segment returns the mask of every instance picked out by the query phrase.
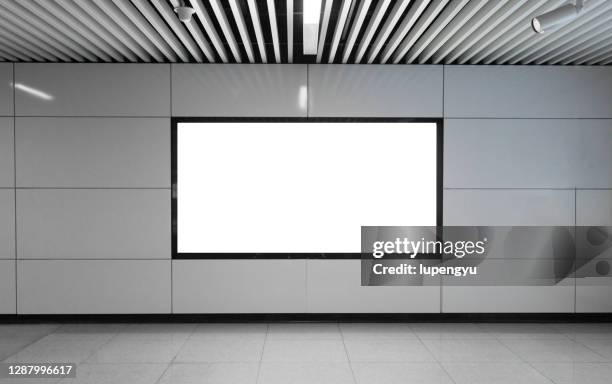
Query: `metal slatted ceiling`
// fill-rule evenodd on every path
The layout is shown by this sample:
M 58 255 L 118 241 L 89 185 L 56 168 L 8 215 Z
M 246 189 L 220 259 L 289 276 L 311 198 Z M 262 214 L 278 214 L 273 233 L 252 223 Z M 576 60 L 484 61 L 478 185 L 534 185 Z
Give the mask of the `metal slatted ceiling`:
M 0 60 L 22 62 L 181 62 L 256 63 L 345 63 L 474 64 L 612 65 L 612 0 L 589 0 L 578 18 L 552 32 L 539 35 L 531 31 L 530 22 L 532 17 L 563 4 L 568 0 L 323 0 L 317 55 L 307 56 L 302 55 L 302 2 L 311 0 L 189 0 L 196 12 L 190 23 L 181 23 L 173 11 L 179 0 L 0 0 Z

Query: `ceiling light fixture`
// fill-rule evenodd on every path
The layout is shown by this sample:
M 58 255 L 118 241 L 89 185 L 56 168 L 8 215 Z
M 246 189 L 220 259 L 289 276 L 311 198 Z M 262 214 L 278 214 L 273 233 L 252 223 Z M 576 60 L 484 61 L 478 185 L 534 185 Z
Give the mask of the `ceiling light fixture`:
M 552 28 L 561 24 L 565 24 L 576 18 L 583 8 L 584 0 L 576 0 L 575 3 L 569 3 L 551 11 L 535 17 L 533 18 L 531 23 L 533 30 L 537 33 L 544 33 Z
M 174 9 L 174 10 L 177 14 L 179 19 L 181 22 L 186 23 L 190 21 L 195 11 L 192 7 L 188 6 L 185 0 L 179 0 L 179 4 Z
M 303 0 L 303 55 L 313 55 L 317 54 L 318 44 L 318 36 L 321 12 L 322 0 Z

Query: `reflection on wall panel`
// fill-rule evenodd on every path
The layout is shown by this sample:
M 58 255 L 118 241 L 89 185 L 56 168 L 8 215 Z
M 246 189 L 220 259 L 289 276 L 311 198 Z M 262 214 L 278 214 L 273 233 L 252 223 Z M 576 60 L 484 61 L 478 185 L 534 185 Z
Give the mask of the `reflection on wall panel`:
M 75 190 L 57 189 L 17 189 L 18 239 L 19 245 L 18 259 L 170 259 L 170 190 L 113 190 L 107 189 L 93 190 L 79 189 Z
M 35 63 L 20 63 L 15 65 L 15 83 L 17 88 L 15 94 L 15 111 L 18 116 L 170 116 L 170 64 L 164 64 L 63 64 Z
M 442 117 L 443 113 L 442 99 L 443 91 L 443 79 L 442 66 L 404 66 L 373 65 L 363 66 L 329 65 L 309 65 L 309 82 L 308 97 L 310 117 Z
M 307 65 L 260 65 L 238 64 L 233 65 L 213 64 L 204 65 L 190 64 L 172 64 L 172 116 L 204 116 L 253 117 L 257 116 L 268 117 L 306 117 L 307 101 Z
M 170 260 L 140 260 L 136 261 L 114 260 L 30 260 L 18 262 L 18 314 L 137 314 L 170 313 Z

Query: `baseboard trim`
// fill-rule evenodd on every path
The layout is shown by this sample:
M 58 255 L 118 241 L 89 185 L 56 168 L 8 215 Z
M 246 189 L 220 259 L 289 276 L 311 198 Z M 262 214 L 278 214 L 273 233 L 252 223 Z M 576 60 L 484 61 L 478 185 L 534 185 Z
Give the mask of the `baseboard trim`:
M 558 322 L 612 322 L 612 313 L 466 313 L 417 313 L 413 314 L 381 313 L 372 314 L 356 313 L 325 313 L 299 314 L 285 313 L 283 314 L 77 314 L 58 314 L 0 315 L 0 323 L 209 323 L 232 322 L 402 322 L 406 323 L 417 322 L 502 322 L 509 323 Z

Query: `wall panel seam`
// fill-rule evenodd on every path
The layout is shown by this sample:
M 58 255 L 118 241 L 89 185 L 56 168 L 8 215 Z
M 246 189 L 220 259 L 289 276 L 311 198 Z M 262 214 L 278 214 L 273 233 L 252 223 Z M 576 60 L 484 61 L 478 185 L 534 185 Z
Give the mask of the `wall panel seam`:
M 459 117 L 445 116 L 445 119 L 452 120 L 612 120 L 612 116 L 608 117 L 485 117 L 481 116 L 473 117 Z
M 101 119 L 99 118 L 116 119 L 169 119 L 173 116 L 169 115 L 168 116 L 164 115 L 145 116 L 137 115 L 14 115 L 14 117 L 25 118 L 94 118 Z
M 14 170 L 13 178 L 14 210 L 14 237 L 15 279 L 15 314 L 18 314 L 18 276 L 17 263 L 18 255 L 17 220 L 17 192 L 16 188 L 17 184 L 17 165 L 16 142 L 16 120 L 15 116 L 16 112 L 15 78 L 15 63 L 12 64 L 12 72 L 13 80 L 12 78 L 13 106 L 13 160 Z

